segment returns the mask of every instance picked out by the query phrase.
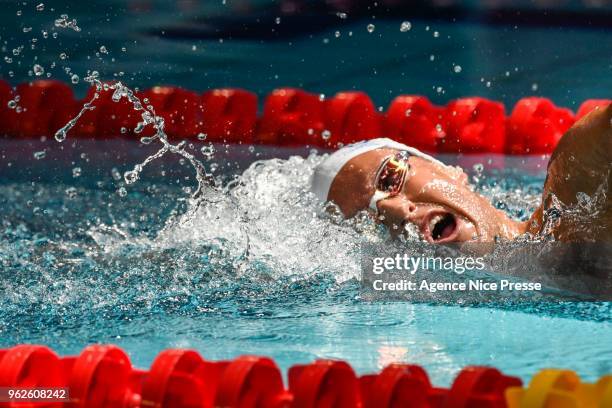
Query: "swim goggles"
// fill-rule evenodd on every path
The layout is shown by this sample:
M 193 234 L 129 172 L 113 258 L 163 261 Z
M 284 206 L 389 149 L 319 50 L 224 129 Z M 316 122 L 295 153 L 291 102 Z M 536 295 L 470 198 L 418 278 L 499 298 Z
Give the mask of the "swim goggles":
M 401 192 L 405 183 L 410 167 L 408 160 L 411 155 L 406 151 L 399 151 L 396 154 L 389 156 L 383 161 L 376 174 L 375 183 L 376 190 L 371 199 L 368 207 L 378 213 L 377 203 L 381 200 L 396 196 Z

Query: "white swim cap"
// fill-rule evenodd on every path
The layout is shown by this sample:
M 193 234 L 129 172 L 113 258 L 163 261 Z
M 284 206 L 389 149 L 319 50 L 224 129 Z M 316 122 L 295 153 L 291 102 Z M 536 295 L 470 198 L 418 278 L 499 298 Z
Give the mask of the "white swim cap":
M 391 148 L 410 153 L 410 154 L 433 162 L 441 166 L 445 166 L 443 163 L 424 153 L 414 148 L 387 138 L 378 138 L 348 145 L 338 150 L 322 161 L 315 169 L 311 181 L 311 189 L 321 201 L 327 201 L 330 188 L 333 181 L 342 168 L 352 159 L 357 156 L 370 151 L 381 148 Z

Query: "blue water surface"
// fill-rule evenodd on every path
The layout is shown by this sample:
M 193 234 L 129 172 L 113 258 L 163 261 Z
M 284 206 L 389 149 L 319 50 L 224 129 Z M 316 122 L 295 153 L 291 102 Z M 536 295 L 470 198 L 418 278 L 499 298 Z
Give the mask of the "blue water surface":
M 360 374 L 375 371 L 392 361 L 416 362 L 427 368 L 435 383 L 448 385 L 461 367 L 471 364 L 492 365 L 526 380 L 543 367 L 568 367 L 590 381 L 610 371 L 612 335 L 611 303 L 542 302 L 496 303 L 469 306 L 399 302 L 368 302 L 361 300 L 359 288 L 359 232 L 326 221 L 306 192 L 309 174 L 318 157 L 265 161 L 247 171 L 236 189 L 236 208 L 212 202 L 198 212 L 194 221 L 182 224 L 180 216 L 190 205 L 185 188 L 193 184 L 193 171 L 170 156 L 148 168 L 135 186 L 127 186 L 120 175 L 135 161 L 147 153 L 138 143 L 69 141 L 59 147 L 42 142 L 5 141 L 1 150 L 15 172 L 6 172 L 0 185 L 2 225 L 0 251 L 0 346 L 7 347 L 20 343 L 45 343 L 61 354 L 75 354 L 89 343 L 115 343 L 128 351 L 135 365 L 147 368 L 159 351 L 173 347 L 195 348 L 209 359 L 225 359 L 248 353 L 272 356 L 282 368 L 320 358 L 347 359 Z M 478 187 L 517 218 L 525 219 L 538 199 L 544 172 L 535 165 L 522 170 L 487 170 Z M 278 150 L 246 152 L 235 146 L 217 156 L 222 181 L 232 180 L 234 156 L 243 163 L 268 157 L 287 157 L 296 152 Z M 241 248 L 245 239 L 237 225 L 242 225 L 250 237 L 251 252 L 246 258 Z M 31 151 L 41 149 L 41 142 L 49 149 L 44 159 L 30 159 Z

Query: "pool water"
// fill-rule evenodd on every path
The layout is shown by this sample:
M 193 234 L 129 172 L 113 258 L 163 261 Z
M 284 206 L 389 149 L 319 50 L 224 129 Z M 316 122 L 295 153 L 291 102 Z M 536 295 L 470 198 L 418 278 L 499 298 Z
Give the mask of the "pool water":
M 436 384 L 448 385 L 461 367 L 470 364 L 489 364 L 526 380 L 539 369 L 550 366 L 572 368 L 588 381 L 611 371 L 612 303 L 537 302 L 484 304 L 471 306 L 399 302 L 366 302 L 360 298 L 360 245 L 363 240 L 386 240 L 385 234 L 366 221 L 340 222 L 325 215 L 308 189 L 309 177 L 321 154 L 259 148 L 252 152 L 240 147 L 218 147 L 218 156 L 206 165 L 218 164 L 217 178 L 226 188 L 205 192 L 205 202 L 195 213 L 186 188 L 193 185 L 193 171 L 172 155 L 146 169 L 140 182 L 127 187 L 121 175 L 131 165 L 115 165 L 110 158 L 127 163 L 148 152 L 136 143 L 68 141 L 36 160 L 29 157 L 39 142 L 3 142 L 2 152 L 13 170 L 31 164 L 26 181 L 21 172 L 8 171 L 0 184 L 0 196 L 4 197 L 0 246 L 0 348 L 19 343 L 44 343 L 62 354 L 75 354 L 89 343 L 114 343 L 124 348 L 137 366 L 148 367 L 159 350 L 176 347 L 195 348 L 209 359 L 225 359 L 248 353 L 272 356 L 282 368 L 320 358 L 347 359 L 359 373 L 372 372 L 395 360 L 423 364 Z M 518 218 L 525 218 L 537 203 L 544 173 L 529 166 L 520 170 L 486 170 L 482 173 L 471 172 L 479 191 Z M 232 167 L 237 156 L 244 167 L 253 162 L 244 173 Z
M 326 214 L 308 191 L 308 179 L 323 151 L 216 146 L 215 156 L 204 163 L 217 176 L 221 190 L 206 189 L 202 203 L 189 199 L 196 186 L 193 167 L 175 155 L 168 155 L 148 166 L 137 183 L 127 186 L 122 175 L 156 150 L 133 141 L 91 141 L 69 138 L 60 145 L 49 135 L 43 140 L 0 140 L 0 348 L 22 343 L 44 343 L 61 354 L 76 354 L 90 343 L 114 343 L 127 350 L 135 366 L 148 367 L 159 350 L 175 347 L 195 348 L 208 359 L 223 359 L 245 354 L 268 355 L 283 368 L 324 357 L 345 359 L 360 373 L 373 372 L 396 360 L 424 365 L 435 384 L 448 385 L 459 369 L 468 364 L 490 364 L 526 380 L 543 367 L 566 367 L 577 371 L 588 382 L 612 371 L 612 302 L 491 303 L 471 306 L 401 302 L 367 302 L 360 298 L 359 247 L 364 240 L 383 242 L 387 235 L 363 218 L 342 222 Z M 98 1 L 61 7 L 48 4 L 39 12 L 30 2 L 5 4 L 0 31 L 4 55 L 23 44 L 25 48 L 0 64 L 0 76 L 14 84 L 38 78 L 30 71 L 39 63 L 51 78 L 74 82 L 75 93 L 82 96 L 89 85 L 82 80 L 90 70 L 98 70 L 102 79 L 116 79 L 141 88 L 167 83 L 199 91 L 216 87 L 243 87 L 262 95 L 279 86 L 296 86 L 327 95 L 346 89 L 364 90 L 381 106 L 400 93 L 423 94 L 440 105 L 453 98 L 474 94 L 505 102 L 508 108 L 519 98 L 533 94 L 550 97 L 559 105 L 575 108 L 585 99 L 610 96 L 612 31 L 601 27 L 553 27 L 487 24 L 472 20 L 411 18 L 412 30 L 400 33 L 402 19 L 360 17 L 347 20 L 315 16 L 282 39 L 259 33 L 249 37 L 221 26 L 239 10 L 208 2 L 146 2 Z M 526 219 L 539 202 L 547 158 L 487 157 L 441 157 L 466 166 L 477 189 L 515 218 Z M 81 31 L 54 28 L 53 21 L 64 13 L 78 20 Z M 264 13 L 266 28 L 293 23 Z M 214 28 L 194 29 L 202 19 Z M 486 168 L 482 174 L 472 166 L 480 162 Z M 197 154 L 200 145 L 187 148 Z

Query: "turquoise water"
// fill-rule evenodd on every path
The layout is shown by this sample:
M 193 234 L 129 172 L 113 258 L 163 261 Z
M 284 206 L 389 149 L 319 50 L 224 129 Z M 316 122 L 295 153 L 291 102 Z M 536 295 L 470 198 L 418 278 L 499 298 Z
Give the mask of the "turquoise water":
M 363 302 L 359 292 L 359 250 L 362 239 L 383 240 L 385 235 L 367 222 L 341 223 L 324 215 L 307 190 L 308 177 L 320 157 L 303 150 L 269 150 L 218 146 L 215 157 L 204 164 L 217 175 L 224 191 L 206 190 L 205 203 L 196 210 L 189 197 L 195 186 L 193 169 L 171 154 L 147 167 L 140 181 L 128 187 L 121 176 L 155 150 L 134 141 L 91 142 L 69 138 L 63 144 L 48 140 L 0 140 L 0 348 L 26 342 L 47 344 L 62 354 L 76 354 L 89 343 L 115 343 L 128 351 L 135 365 L 146 368 L 160 350 L 171 347 L 194 347 L 209 359 L 221 359 L 249 353 L 272 356 L 282 368 L 321 357 L 346 359 L 361 373 L 376 371 L 392 360 L 423 364 L 436 384 L 447 385 L 460 368 L 469 364 L 490 364 L 526 380 L 539 369 L 550 366 L 572 368 L 588 381 L 612 371 L 612 303 L 556 302 L 541 304 L 487 304 L 472 306 Z M 400 34 L 400 18 L 324 20 L 319 15 L 302 23 L 301 30 L 280 39 L 267 36 L 212 35 L 193 29 L 194 21 L 240 15 L 238 8 L 192 2 L 132 2 L 108 1 L 36 10 L 33 3 L 5 5 L 0 29 L 4 55 L 24 44 L 23 51 L 0 64 L 0 76 L 14 84 L 33 79 L 32 65 L 41 63 L 49 77 L 67 81 L 77 72 L 76 94 L 83 95 L 88 85 L 82 79 L 89 70 L 99 70 L 102 79 L 119 79 L 132 86 L 144 87 L 167 83 L 198 90 L 224 86 L 246 87 L 262 96 L 277 86 L 299 86 L 329 95 L 344 89 L 366 90 L 380 106 L 399 93 L 422 93 L 438 103 L 474 93 L 511 104 L 524 95 L 546 95 L 563 106 L 576 107 L 587 98 L 609 97 L 612 31 L 600 28 L 496 26 L 477 22 L 411 18 L 412 30 Z M 491 201 L 518 219 L 525 219 L 539 202 L 546 158 L 459 158 L 459 163 L 472 172 L 472 164 L 484 163 L 487 176 L 472 181 Z M 78 19 L 81 32 L 52 27 L 62 12 Z M 273 13 L 263 16 L 268 31 L 277 25 Z M 500 162 L 505 171 L 492 169 Z M 365 27 L 375 23 L 372 34 Z M 199 145 L 188 149 L 198 154 Z
M 243 354 L 271 355 L 283 368 L 320 357 L 347 359 L 360 373 L 376 371 L 391 361 L 406 361 L 425 365 L 436 384 L 448 384 L 460 368 L 469 364 L 491 364 L 526 380 L 539 369 L 550 366 L 573 368 L 589 381 L 611 371 L 612 303 L 549 302 L 545 304 L 485 304 L 473 307 L 403 303 L 369 303 L 359 299 L 359 244 L 364 239 L 384 239 L 384 234 L 369 225 L 342 224 L 324 215 L 307 190 L 309 174 L 320 156 L 266 160 L 270 157 L 289 157 L 294 151 L 245 151 L 241 148 L 219 149 L 219 180 L 234 185 L 221 192 L 207 191 L 207 204 L 186 219 L 185 210 L 191 207 L 185 189 L 193 181 L 191 169 L 170 156 L 145 170 L 142 181 L 128 187 L 119 175 L 132 165 L 115 165 L 108 157 L 128 163 L 147 152 L 136 143 L 122 142 L 90 143 L 68 141 L 39 160 L 29 159 L 30 152 L 40 147 L 5 141 L 1 147 L 6 161 L 22 171 L 5 173 L 0 184 L 2 227 L 0 245 L 0 347 L 27 342 L 48 344 L 61 354 L 76 354 L 86 343 L 115 343 L 127 350 L 136 366 L 148 367 L 158 352 L 169 347 L 193 347 L 210 359 L 230 358 Z M 516 218 L 525 218 L 537 202 L 543 177 L 542 170 L 485 171 L 477 185 L 494 203 L 503 203 Z M 229 170 L 236 156 L 244 166 L 256 159 L 265 159 L 243 172 Z M 33 164 L 25 171 L 24 163 Z

